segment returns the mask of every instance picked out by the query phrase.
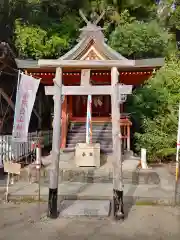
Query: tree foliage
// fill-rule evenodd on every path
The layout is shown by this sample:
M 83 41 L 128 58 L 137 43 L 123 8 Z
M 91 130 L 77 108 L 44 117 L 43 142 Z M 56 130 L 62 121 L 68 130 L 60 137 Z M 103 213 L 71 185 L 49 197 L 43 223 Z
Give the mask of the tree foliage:
M 156 21 L 152 21 L 148 23 L 146 23 L 138 21 L 134 21 L 127 24 L 121 25 L 120 25 L 114 30 L 110 36 L 109 42 L 112 47 L 123 55 L 129 58 L 144 58 L 163 57 L 167 55 L 169 43 L 170 41 L 170 36 L 167 31 L 165 31 L 160 27 Z
M 141 88 L 136 90 L 130 100 L 129 105 L 129 111 L 136 110 L 132 115 L 134 122 L 138 122 L 140 127 L 135 134 L 135 145 L 136 151 L 140 151 L 140 148 L 145 147 L 147 150 L 148 156 L 151 161 L 159 159 L 163 159 L 170 156 L 175 153 L 177 133 L 178 111 L 178 107 L 180 100 L 179 90 L 180 86 L 180 62 L 177 58 L 173 56 L 166 62 L 165 66 L 155 73 L 153 77 Z
M 156 5 L 154 0 L 59 0 L 3 0 L 0 6 L 0 39 L 13 45 L 19 58 L 57 58 L 73 47 L 79 34 L 79 29 L 85 24 L 79 15 L 78 10 L 82 8 L 88 19 L 92 21 L 104 10 L 107 10 L 99 25 L 105 28 L 105 35 L 110 45 L 116 50 L 126 57 L 131 59 L 161 57 L 167 56 L 175 47 L 175 41 L 172 32 L 175 28 L 180 30 L 180 7 L 176 6 L 176 10 L 172 9 L 173 0 L 169 0 L 161 1 L 161 5 Z M 177 111 L 179 99 L 178 89 L 180 84 L 179 73 L 180 62 L 174 57 L 171 57 L 163 68 L 158 71 L 142 88 L 136 89 L 132 96 L 128 99 L 128 111 L 132 113 L 133 126 L 135 126 L 135 134 L 134 143 L 137 152 L 142 146 L 148 149 L 148 155 L 152 160 L 169 156 L 174 152 L 176 139 L 177 125 Z
M 26 57 L 30 58 L 49 57 L 53 58 L 59 56 L 65 52 L 75 44 L 77 38 L 78 32 L 77 30 L 82 26 L 82 20 L 79 16 L 78 11 L 82 7 L 86 13 L 89 20 L 95 18 L 97 14 L 100 14 L 106 8 L 106 13 L 100 24 L 106 28 L 105 34 L 108 39 L 112 38 L 111 41 L 118 36 L 118 31 L 121 31 L 121 24 L 123 29 L 124 24 L 134 22 L 135 25 L 138 20 L 148 22 L 156 15 L 156 8 L 152 0 L 143 1 L 141 0 L 118 1 L 120 0 L 81 0 L 77 1 L 73 0 L 56 0 L 52 1 L 44 0 L 6 0 L 2 8 L 3 10 L 2 19 L 5 24 L 4 28 L 7 30 L 7 25 L 9 24 L 8 30 L 11 28 L 11 34 L 8 35 L 15 47 L 18 57 Z M 131 42 L 133 46 L 136 45 L 139 47 L 139 35 L 136 40 L 131 37 L 137 34 L 138 26 L 134 29 L 132 29 L 130 24 L 129 29 L 132 33 L 122 38 L 122 48 L 117 48 L 120 52 L 123 47 L 123 53 L 126 55 L 132 55 L 127 53 L 127 49 L 124 50 L 124 47 L 128 44 L 126 42 L 128 37 L 132 38 Z M 111 37 L 111 32 L 115 33 Z M 143 50 L 149 46 L 143 47 Z M 164 47 L 164 41 L 162 45 Z
M 171 28 L 175 28 L 179 30 L 180 30 L 180 6 L 177 6 L 175 10 L 174 10 L 169 18 L 169 24 Z
M 18 56 L 22 58 L 26 58 L 30 57 L 34 59 L 43 58 L 57 58 L 70 48 L 74 42 L 73 41 L 72 37 L 76 36 L 76 27 L 77 21 L 75 17 L 73 21 L 74 25 L 71 24 L 72 18 L 65 17 L 67 18 L 63 18 L 61 24 L 51 23 L 51 28 L 43 28 L 39 26 L 35 25 L 31 25 L 24 23 L 20 20 L 16 20 L 15 27 L 15 44 L 18 54 Z

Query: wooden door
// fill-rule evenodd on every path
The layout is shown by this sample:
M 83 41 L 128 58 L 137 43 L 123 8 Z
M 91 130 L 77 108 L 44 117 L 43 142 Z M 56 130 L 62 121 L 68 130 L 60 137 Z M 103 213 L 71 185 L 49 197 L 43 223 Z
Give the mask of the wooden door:
M 111 112 L 111 101 L 110 96 L 105 95 L 103 96 L 92 96 L 92 117 L 109 117 Z M 73 106 L 73 117 L 86 117 L 87 109 L 87 96 L 73 96 L 73 102 L 72 100 Z
M 104 95 L 100 95 L 102 96 L 93 96 L 92 101 L 92 116 L 95 117 L 109 117 L 110 111 L 111 110 L 110 107 L 110 96 Z
M 87 96 L 74 96 L 72 97 L 73 111 L 73 117 L 86 117 L 87 107 Z

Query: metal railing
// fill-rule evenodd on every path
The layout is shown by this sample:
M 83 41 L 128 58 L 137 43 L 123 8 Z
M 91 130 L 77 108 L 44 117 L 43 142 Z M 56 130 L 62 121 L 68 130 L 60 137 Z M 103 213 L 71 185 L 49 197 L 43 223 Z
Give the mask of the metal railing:
M 2 166 L 4 161 L 15 161 L 19 162 L 20 161 L 24 158 L 26 158 L 31 154 L 33 150 L 32 147 L 32 143 L 36 141 L 37 137 L 42 137 L 42 143 L 44 147 L 47 147 L 51 145 L 52 141 L 52 130 L 46 130 L 48 131 L 35 132 L 29 133 L 28 136 L 28 141 L 24 143 L 16 143 L 12 141 L 12 135 L 1 135 L 0 138 L 0 166 Z

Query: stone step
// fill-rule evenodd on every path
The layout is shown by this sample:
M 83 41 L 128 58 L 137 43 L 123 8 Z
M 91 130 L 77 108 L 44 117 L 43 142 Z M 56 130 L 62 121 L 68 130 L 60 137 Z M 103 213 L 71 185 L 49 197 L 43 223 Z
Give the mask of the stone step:
M 100 146 L 101 150 L 110 149 L 112 150 L 112 141 L 111 143 L 102 145 Z M 76 147 L 76 143 L 67 143 L 66 146 L 66 148 L 75 148 Z
M 107 142 L 108 143 L 112 143 L 112 138 L 108 137 L 110 138 L 104 138 L 98 137 L 100 138 L 92 138 L 93 143 L 99 143 L 103 144 L 104 141 L 106 145 Z M 78 137 L 80 138 L 76 137 L 69 137 L 67 138 L 67 142 L 71 142 L 84 143 L 86 142 L 86 138 L 85 136 L 83 137 Z
M 92 126 L 92 130 L 112 130 L 112 127 L 110 126 Z M 85 131 L 86 127 L 87 126 L 75 126 L 68 128 L 71 130 L 72 129 L 77 130 L 84 129 Z
M 65 153 L 75 152 L 75 147 L 73 147 L 71 148 L 66 146 L 63 150 L 64 154 Z
M 92 132 L 93 134 L 98 133 L 103 134 L 104 133 L 108 133 L 112 134 L 112 129 L 102 129 L 104 130 L 100 129 L 93 129 Z M 86 131 L 85 127 L 84 129 L 69 129 L 68 133 L 85 133 Z
M 112 139 L 108 138 L 103 138 L 105 139 L 100 138 L 102 139 L 92 139 L 92 142 L 95 143 L 100 143 L 101 145 L 105 145 L 110 143 L 111 145 L 112 143 Z M 85 143 L 86 142 L 86 138 L 68 138 L 67 141 L 67 143 Z
M 92 142 L 95 143 L 100 143 L 100 145 L 103 145 L 101 146 L 106 145 L 107 145 L 111 144 L 112 146 L 112 139 L 92 139 Z M 79 138 L 77 139 L 67 139 L 67 144 L 75 144 L 84 142 L 87 140 L 84 138 Z
M 92 137 L 95 139 L 98 138 L 111 138 L 112 140 L 112 133 L 107 132 L 103 132 L 101 133 L 95 132 Z M 67 138 L 67 139 L 70 138 L 76 138 L 74 139 L 80 138 L 84 138 L 86 137 L 86 133 L 85 132 L 73 133 L 69 132 Z
M 98 123 L 92 122 L 92 126 L 96 127 L 100 127 L 105 126 L 105 127 L 107 126 L 110 127 L 108 126 L 112 127 L 112 124 L 110 123 Z M 86 123 L 79 123 L 75 122 L 77 123 L 70 123 L 71 128 L 72 127 L 76 127 L 77 125 L 77 127 L 86 126 Z
M 112 183 L 113 181 L 113 174 L 112 169 L 106 170 L 97 169 L 93 168 L 80 168 L 74 167 L 74 169 L 60 169 L 59 172 L 59 183 L 68 181 L 72 182 L 93 183 Z M 137 170 L 132 171 L 128 170 L 124 170 L 123 173 L 123 183 L 126 184 L 156 184 L 156 185 L 160 184 L 160 180 L 155 172 L 145 172 Z M 43 170 L 41 170 L 41 184 L 44 186 L 49 184 L 49 169 L 47 168 Z M 28 173 L 27 168 L 22 171 L 21 170 L 21 174 L 18 180 L 21 181 L 28 181 Z M 32 180 L 34 182 L 38 181 L 38 179 L 36 171 L 35 171 L 33 175 Z
M 93 123 L 92 130 L 93 139 L 93 143 L 100 143 L 101 145 L 101 152 L 105 153 L 109 153 L 112 152 L 112 124 L 110 123 Z M 67 136 L 67 140 L 66 149 L 65 151 L 68 151 L 68 149 L 72 149 L 70 151 L 74 149 L 77 143 L 85 142 L 86 136 L 86 124 L 84 123 L 71 123 L 69 129 Z
M 103 153 L 107 155 L 107 154 L 111 154 L 112 152 L 112 147 L 110 148 L 103 148 L 105 149 L 101 148 L 100 150 L 102 154 Z M 65 146 L 67 147 L 63 149 L 63 151 L 64 153 L 75 152 L 75 147 L 69 147 Z

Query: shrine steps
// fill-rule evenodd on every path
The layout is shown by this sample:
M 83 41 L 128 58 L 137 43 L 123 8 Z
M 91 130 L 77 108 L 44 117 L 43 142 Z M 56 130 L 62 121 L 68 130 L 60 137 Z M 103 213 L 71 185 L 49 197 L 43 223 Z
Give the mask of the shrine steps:
M 106 153 L 111 153 L 112 151 L 112 124 L 109 122 L 103 122 L 99 123 L 93 123 L 92 128 L 93 143 L 100 143 L 101 147 L 101 152 Z M 86 123 L 80 122 L 73 123 L 75 122 L 71 123 L 70 123 L 68 132 L 67 136 L 66 147 L 64 150 L 65 151 L 74 151 L 77 143 L 81 143 L 85 142 L 86 138 Z

